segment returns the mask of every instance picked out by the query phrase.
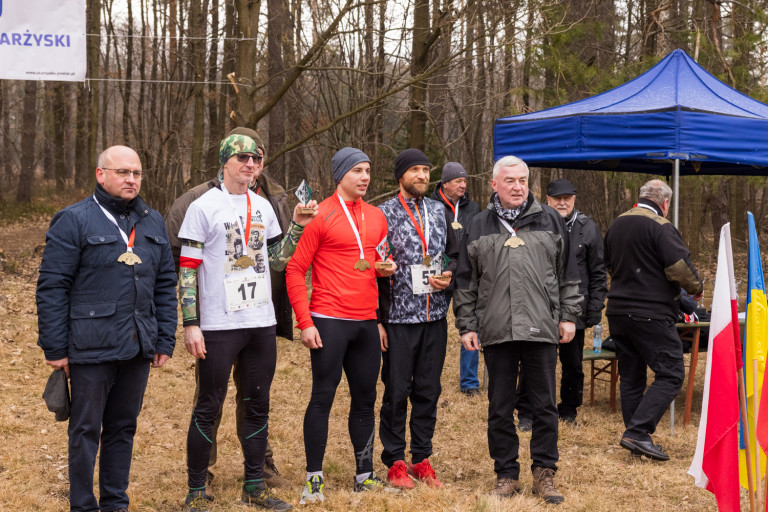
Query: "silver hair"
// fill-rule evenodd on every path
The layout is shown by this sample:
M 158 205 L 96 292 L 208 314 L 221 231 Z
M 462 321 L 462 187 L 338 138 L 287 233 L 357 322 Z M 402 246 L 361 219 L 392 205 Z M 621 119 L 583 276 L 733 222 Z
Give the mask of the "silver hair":
M 645 183 L 640 189 L 639 197 L 643 199 L 648 199 L 655 202 L 660 206 L 672 197 L 673 193 L 672 189 L 663 181 L 658 179 L 653 179 Z
M 530 171 L 526 163 L 521 159 L 515 156 L 510 155 L 500 158 L 495 164 L 492 173 L 492 177 L 494 180 L 497 176 L 501 167 L 506 167 L 523 166 L 529 178 L 530 174 Z

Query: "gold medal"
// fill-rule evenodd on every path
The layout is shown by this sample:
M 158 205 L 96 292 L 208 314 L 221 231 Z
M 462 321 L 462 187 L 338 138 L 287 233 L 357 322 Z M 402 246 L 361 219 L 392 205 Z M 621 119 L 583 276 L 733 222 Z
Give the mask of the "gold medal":
M 453 221 L 451 225 L 454 230 L 458 230 L 463 228 L 462 224 L 457 221 Z
M 525 242 L 517 236 L 513 236 L 513 237 L 508 238 L 504 244 L 505 247 L 517 248 L 525 245 Z
M 362 259 L 355 263 L 354 269 L 358 270 L 362 272 L 363 272 L 370 268 L 370 264 L 364 259 Z
M 255 261 L 251 257 L 247 256 L 242 256 L 235 262 L 234 266 L 244 269 L 255 266 Z
M 423 265 L 428 267 L 432 265 L 432 257 L 428 255 L 424 257 L 423 261 Z
M 139 256 L 132 252 L 128 251 L 120 255 L 117 261 L 123 263 L 127 265 L 132 266 L 136 264 L 141 264 L 142 262 Z

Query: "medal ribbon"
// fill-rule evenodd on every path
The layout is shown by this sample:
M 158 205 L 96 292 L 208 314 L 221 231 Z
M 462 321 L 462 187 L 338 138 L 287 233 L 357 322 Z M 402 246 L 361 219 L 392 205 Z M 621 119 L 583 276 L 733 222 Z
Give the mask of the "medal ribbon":
M 348 209 L 347 208 L 345 202 L 337 192 L 337 196 L 341 204 L 341 206 L 349 222 L 355 236 L 359 248 L 360 254 L 360 260 L 364 260 L 365 258 L 361 236 Z M 361 219 L 360 224 L 362 235 L 362 239 L 365 239 L 365 235 L 366 231 L 364 214 L 361 207 Z
M 240 217 L 227 189 L 222 181 L 221 187 L 229 204 L 233 210 L 236 222 L 242 235 L 243 240 L 242 247 L 243 256 L 247 256 L 248 243 L 249 239 L 251 224 L 251 203 L 249 191 L 246 189 L 247 210 L 245 231 L 243 228 Z
M 411 220 L 422 242 L 423 254 L 425 258 L 428 253 L 429 239 L 429 228 L 428 224 L 429 222 L 426 204 L 424 206 L 424 220 L 422 221 L 421 215 L 418 209 L 418 205 L 416 205 L 416 212 L 419 216 L 419 220 L 423 223 L 425 229 L 423 231 L 420 225 L 416 221 L 415 217 L 403 198 L 402 193 L 398 193 L 398 198 Z
M 510 234 L 514 237 L 516 236 L 516 230 L 512 228 L 510 224 L 504 219 L 500 217 L 498 217 L 500 222 L 502 223 L 504 227 L 508 230 Z
M 443 192 L 442 187 L 439 191 L 439 192 L 441 196 L 448 205 L 451 210 L 453 211 L 454 215 L 454 222 L 458 222 L 459 206 L 459 202 L 457 201 L 455 207 L 452 203 Z
M 133 252 L 133 248 L 135 239 L 135 226 L 133 226 L 129 237 L 122 229 L 121 229 L 113 215 L 100 204 L 96 198 L 94 193 L 93 198 L 94 200 L 108 219 L 117 227 L 123 239 L 127 246 L 127 252 Z

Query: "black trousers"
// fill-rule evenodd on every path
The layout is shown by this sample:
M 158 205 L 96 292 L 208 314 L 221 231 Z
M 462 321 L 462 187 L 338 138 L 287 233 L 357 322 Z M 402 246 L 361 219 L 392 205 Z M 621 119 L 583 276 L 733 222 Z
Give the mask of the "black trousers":
M 150 369 L 150 360 L 138 356 L 130 360 L 91 364 L 70 364 L 71 412 L 68 429 L 69 448 L 70 511 L 75 512 L 109 512 L 130 506 L 126 491 L 128 487 L 134 435 L 136 431 L 138 415 L 141 409 Z M 101 443 L 99 463 L 99 498 L 98 505 L 93 490 L 93 479 L 96 456 Z
M 236 358 L 233 365 L 232 376 L 236 391 L 236 430 L 238 438 L 242 435 L 242 427 L 245 414 L 245 408 L 240 383 L 240 372 L 239 359 Z M 214 466 L 217 461 L 217 435 L 223 413 L 223 403 L 213 423 L 211 437 L 212 444 L 209 461 L 209 467 Z M 200 385 L 199 380 L 201 359 L 196 359 L 195 370 L 195 382 L 196 386 L 193 398 L 193 409 L 196 407 L 200 391 Z M 273 453 L 268 439 L 265 451 L 265 464 L 269 464 L 273 463 Z
M 650 441 L 660 420 L 681 389 L 684 379 L 684 368 L 682 343 L 677 332 L 674 319 L 659 320 L 631 315 L 608 315 L 610 333 L 616 343 L 620 381 L 621 406 L 625 429 L 624 436 L 635 440 Z M 656 373 L 654 380 L 646 391 L 647 380 L 647 367 Z
M 557 406 L 559 417 L 576 417 L 578 408 L 583 404 L 583 387 L 584 383 L 583 362 L 583 353 L 585 329 L 577 329 L 571 342 L 558 345 L 558 354 L 561 365 L 560 402 Z M 519 417 L 532 418 L 533 415 L 531 405 L 528 399 L 525 378 L 525 372 L 521 371 L 519 375 L 517 409 Z
M 212 442 L 214 423 L 226 396 L 231 371 L 235 360 L 239 359 L 240 387 L 245 405 L 243 422 L 239 435 L 245 461 L 244 466 L 245 484 L 260 482 L 263 478 L 263 466 L 268 427 L 270 389 L 276 365 L 276 350 L 275 325 L 270 327 L 211 331 L 203 331 L 207 350 L 206 359 L 200 361 L 199 372 L 200 391 L 190 423 L 187 439 L 187 454 L 188 486 L 192 489 L 204 489 Z
M 440 379 L 446 354 L 447 336 L 447 322 L 445 318 L 437 321 L 414 324 L 384 324 L 390 348 L 383 354 L 382 381 L 385 387 L 380 414 L 379 436 L 383 447 L 381 461 L 390 468 L 396 461 L 405 459 L 407 406 L 410 399 L 411 406 L 410 431 L 411 436 L 410 449 L 413 463 L 418 463 L 432 455 L 432 438 L 434 434 L 437 416 L 437 404 L 441 391 Z
M 376 386 L 381 360 L 380 339 L 376 320 L 354 321 L 329 318 L 314 317 L 313 320 L 323 342 L 323 348 L 310 350 L 312 370 L 312 389 L 311 398 L 305 413 L 303 427 L 305 451 L 308 472 L 322 471 L 323 460 L 327 443 L 329 416 L 343 371 L 347 378 L 351 400 L 348 422 L 348 428 L 356 459 L 356 474 L 373 471 L 373 449 L 375 425 L 374 409 L 376 398 Z
M 558 414 L 556 404 L 555 372 L 557 360 L 557 345 L 552 343 L 515 341 L 497 344 L 484 347 L 485 360 L 488 368 L 489 386 L 488 438 L 490 454 L 494 461 L 494 469 L 498 477 L 518 479 L 520 468 L 518 460 L 519 442 L 514 420 L 518 371 L 521 366 L 525 373 L 529 399 L 532 409 L 533 424 L 530 446 L 532 468 L 539 467 L 555 469 L 559 457 L 557 445 L 558 437 Z

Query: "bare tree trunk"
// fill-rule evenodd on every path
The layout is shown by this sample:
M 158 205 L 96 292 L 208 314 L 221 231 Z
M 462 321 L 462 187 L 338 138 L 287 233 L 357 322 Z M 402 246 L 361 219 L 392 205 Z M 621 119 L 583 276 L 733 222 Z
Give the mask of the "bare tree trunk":
M 244 40 L 238 42 L 238 57 L 236 63 L 238 82 L 244 85 L 237 91 L 234 122 L 239 126 L 246 125 L 246 121 L 254 110 L 254 95 L 256 80 L 256 61 L 253 57 L 257 52 L 256 40 L 259 26 L 259 15 L 261 4 L 261 0 L 237 0 L 237 17 L 238 23 L 236 31 Z M 271 41 L 271 36 L 273 21 L 272 3 L 276 0 L 272 0 L 268 3 L 269 19 L 267 23 L 268 41 Z M 270 79 L 280 80 L 270 73 Z M 256 124 L 248 124 L 251 128 L 256 129 Z M 271 47 L 272 41 L 267 43 Z
M 430 28 L 429 0 L 414 0 L 414 17 L 412 41 L 412 52 L 411 77 L 420 76 L 427 69 L 429 54 L 428 40 Z M 425 112 L 426 86 L 425 82 L 416 82 L 411 87 L 411 95 L 409 108 L 410 112 L 409 147 L 425 150 L 426 141 L 426 127 L 427 117 Z
M 91 83 L 92 94 L 89 99 L 88 146 L 88 170 L 86 176 L 88 180 L 84 184 L 95 180 L 93 173 L 97 165 L 97 153 L 96 155 L 99 118 L 99 82 L 95 81 Z M 93 36 L 88 38 L 87 44 L 88 48 L 87 56 L 88 76 L 93 77 L 98 77 L 100 72 L 100 37 Z M 87 29 L 89 34 L 96 34 L 100 33 L 100 0 L 87 0 Z
M 36 118 L 37 82 L 33 80 L 29 80 L 25 82 L 23 106 L 21 141 L 21 166 L 16 198 L 17 202 L 32 203 L 32 183 L 35 183 L 34 174 L 36 163 L 37 148 L 36 147 Z
M 283 38 L 292 36 L 286 26 L 287 10 L 284 0 L 268 0 L 268 6 L 269 16 L 267 24 L 267 52 L 268 75 L 270 79 L 268 86 L 268 94 L 273 97 L 278 95 L 281 86 L 284 79 L 285 67 L 283 52 Z M 269 113 L 268 128 L 269 133 L 268 154 L 276 153 L 286 143 L 285 122 L 285 101 L 282 97 L 273 107 Z M 279 183 L 287 188 L 287 176 L 285 168 L 286 161 L 284 157 L 280 157 L 272 162 L 269 167 L 269 175 Z
M 133 48 L 134 22 L 132 6 L 132 1 L 127 1 L 127 27 L 126 50 L 126 67 L 124 89 L 122 96 L 123 102 L 122 136 L 123 144 L 131 146 L 132 142 L 130 124 L 130 119 L 135 115 L 131 110 L 132 80 L 133 76 Z M 144 66 L 143 60 L 139 65 Z
M 68 146 L 65 139 L 69 121 L 66 110 L 67 96 L 67 85 L 62 82 L 58 82 L 54 85 L 52 93 L 53 98 L 51 114 L 53 121 L 53 146 L 56 150 L 58 157 L 54 159 L 54 165 L 53 169 L 56 183 L 56 187 L 59 192 L 68 189 L 69 170 L 67 166 L 67 160 Z
M 204 136 L 204 97 L 203 82 L 205 75 L 205 50 L 204 46 L 205 26 L 202 6 L 200 0 L 191 0 L 189 12 L 189 31 L 190 38 L 188 42 L 191 65 L 189 72 L 192 79 L 195 83 L 193 90 L 194 103 L 193 118 L 193 131 L 191 149 L 191 161 L 190 165 L 191 175 L 191 184 L 196 185 L 205 181 L 206 177 L 201 171 Z
M 218 142 L 223 136 L 223 130 L 220 126 L 219 115 L 224 116 L 224 108 L 220 108 L 220 99 L 225 97 L 222 93 L 221 87 L 213 83 L 224 78 L 217 75 L 218 63 L 219 28 L 219 6 L 215 4 L 211 10 L 211 40 L 208 59 L 207 69 L 209 85 L 208 90 L 208 135 L 207 150 L 205 154 L 204 168 L 206 176 L 208 180 L 218 167 Z

